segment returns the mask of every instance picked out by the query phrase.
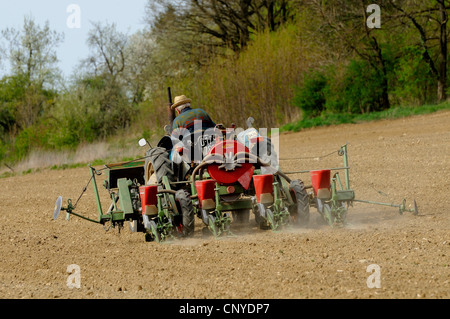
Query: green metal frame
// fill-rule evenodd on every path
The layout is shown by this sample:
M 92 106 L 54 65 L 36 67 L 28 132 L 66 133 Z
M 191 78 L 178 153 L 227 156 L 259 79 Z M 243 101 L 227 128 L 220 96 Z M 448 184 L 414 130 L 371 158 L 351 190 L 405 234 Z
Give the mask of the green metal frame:
M 179 213 L 177 207 L 174 195 L 169 193 L 162 192 L 157 194 L 158 200 L 158 207 L 157 230 L 160 236 L 160 241 L 164 241 L 168 239 L 173 237 L 173 228 L 172 219 L 175 215 Z M 163 176 L 162 181 L 163 186 L 164 184 L 164 189 L 169 191 L 173 189 L 172 188 L 168 179 L 167 176 Z M 155 240 L 159 241 L 158 236 L 153 235 Z
M 332 227 L 339 227 L 347 224 L 346 219 L 348 208 L 349 206 L 353 205 L 353 202 L 358 202 L 379 205 L 394 207 L 398 208 L 401 215 L 404 211 L 413 212 L 416 216 L 418 213 L 417 204 L 414 202 L 415 209 L 406 209 L 406 201 L 404 198 L 402 204 L 385 203 L 373 201 L 362 200 L 356 199 L 354 190 L 350 188 L 350 181 L 348 153 L 348 143 L 340 147 L 338 154 L 343 156 L 344 167 L 336 168 L 332 168 L 329 170 L 344 170 L 345 186 L 342 182 L 339 173 L 337 171 L 331 179 L 331 198 L 324 202 L 324 207 L 322 215 L 323 219 Z M 298 173 L 300 172 L 291 172 L 286 174 Z M 310 170 L 301 172 L 312 172 Z
M 230 229 L 231 217 L 223 212 L 247 209 L 255 210 L 255 204 L 251 198 L 248 198 L 237 200 L 231 203 L 221 201 L 220 196 L 228 194 L 226 186 L 219 185 L 216 181 L 215 186 L 215 201 L 216 205 L 214 209 L 207 213 L 215 218 L 213 222 L 210 218 L 208 227 L 214 236 L 218 237 L 224 234 L 232 235 Z M 289 189 L 289 185 L 285 179 L 275 174 L 275 179 L 273 183 L 274 202 L 270 205 L 270 209 L 272 209 L 273 217 L 268 222 L 269 226 L 274 230 L 289 223 L 290 219 L 290 215 L 288 207 L 295 204 L 291 196 Z M 197 192 L 195 182 L 189 181 L 192 195 L 193 195 L 194 210 L 196 215 L 198 216 L 198 207 L 195 205 Z M 235 194 L 244 193 L 245 191 L 243 187 L 239 185 L 233 185 L 235 188 Z M 253 174 L 257 175 L 261 173 L 261 169 L 255 169 Z M 209 179 L 210 177 L 208 173 L 203 173 L 203 179 Z M 196 181 L 200 178 L 196 176 Z
M 274 200 L 272 204 L 267 206 L 267 209 L 270 209 L 271 213 L 267 215 L 268 221 L 267 219 L 268 225 L 274 232 L 280 228 L 287 225 L 290 223 L 291 219 L 290 213 L 288 207 L 295 204 L 290 194 L 289 187 L 286 181 L 277 175 L 273 183 L 273 190 Z
M 89 165 L 90 174 L 93 187 L 94 195 L 96 202 L 98 213 L 97 219 L 92 219 L 74 212 L 75 207 L 74 207 L 70 198 L 68 201 L 68 206 L 60 209 L 66 211 L 66 219 L 69 220 L 71 215 L 75 216 L 93 223 L 104 224 L 107 222 L 111 222 L 113 227 L 117 224 L 122 224 L 126 221 L 138 218 L 138 213 L 133 210 L 132 201 L 130 194 L 130 187 L 133 183 L 129 178 L 119 178 L 116 180 L 118 193 L 118 198 L 114 192 L 110 192 L 110 197 L 112 201 L 113 209 L 104 215 L 104 213 L 100 198 L 97 181 L 96 180 L 97 170 L 93 167 Z M 124 169 L 138 167 L 145 165 L 143 161 L 135 161 L 137 162 L 132 162 L 113 164 L 106 166 L 106 173 L 105 188 L 110 184 L 111 170 Z M 120 202 L 120 210 L 118 207 L 117 202 Z

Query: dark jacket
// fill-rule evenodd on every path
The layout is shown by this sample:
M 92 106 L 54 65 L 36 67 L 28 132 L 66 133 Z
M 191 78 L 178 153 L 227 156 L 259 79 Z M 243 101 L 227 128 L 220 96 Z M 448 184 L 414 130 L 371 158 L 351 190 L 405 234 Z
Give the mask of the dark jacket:
M 188 129 L 190 133 L 194 133 L 194 122 L 200 120 L 202 121 L 202 130 L 205 130 L 209 128 L 214 128 L 216 125 L 211 119 L 209 115 L 202 109 L 198 108 L 194 109 L 188 107 L 183 109 L 181 113 L 174 120 L 172 129 L 175 130 L 179 128 L 183 128 Z

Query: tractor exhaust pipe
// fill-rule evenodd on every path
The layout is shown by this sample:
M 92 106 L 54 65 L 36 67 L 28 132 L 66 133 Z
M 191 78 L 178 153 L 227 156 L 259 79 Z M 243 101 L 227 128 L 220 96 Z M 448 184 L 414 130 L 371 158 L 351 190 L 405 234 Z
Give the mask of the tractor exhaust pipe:
M 167 108 L 168 112 L 168 122 L 170 126 L 170 128 L 172 128 L 174 119 L 175 119 L 175 113 L 172 109 L 171 107 L 173 103 L 172 96 L 171 88 L 169 86 L 168 88 L 168 101 L 169 103 Z

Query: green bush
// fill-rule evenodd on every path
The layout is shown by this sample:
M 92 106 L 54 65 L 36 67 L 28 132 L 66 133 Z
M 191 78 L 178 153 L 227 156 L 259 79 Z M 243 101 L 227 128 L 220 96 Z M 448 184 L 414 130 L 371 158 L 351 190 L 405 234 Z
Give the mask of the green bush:
M 344 71 L 342 80 L 332 79 L 333 83 L 326 94 L 326 110 L 333 112 L 341 112 L 353 114 L 362 114 L 383 109 L 381 98 L 383 91 L 383 76 L 379 70 L 375 70 L 366 61 L 358 60 L 352 60 L 347 66 Z
M 88 76 L 78 81 L 66 94 L 59 97 L 53 110 L 52 115 L 54 119 L 55 127 L 54 133 L 50 141 L 50 145 L 56 148 L 74 148 L 84 141 L 89 143 L 112 136 L 121 130 L 129 126 L 136 113 L 135 107 L 128 100 L 120 87 L 111 85 L 103 77 L 90 77 Z
M 382 110 L 384 107 L 382 99 L 383 89 L 383 76 L 378 69 L 377 71 L 365 61 L 359 60 L 351 60 L 348 64 L 342 67 L 336 66 L 329 66 L 320 70 L 312 71 L 306 75 L 303 85 L 295 87 L 295 94 L 292 100 L 292 104 L 300 108 L 303 112 L 304 118 L 314 118 L 320 116 L 325 113 L 331 113 L 362 114 Z
M 34 134 L 34 127 L 30 127 L 23 130 L 16 136 L 14 146 L 14 152 L 15 156 L 14 157 L 19 160 L 23 159 L 28 154 L 35 139 Z
M 412 46 L 408 46 L 401 48 L 401 53 L 395 64 L 392 78 L 389 85 L 392 87 L 392 95 L 395 100 L 396 104 L 411 105 L 420 105 L 432 103 L 437 99 L 436 89 L 437 83 L 429 67 L 423 58 L 423 49 Z
M 295 95 L 292 101 L 294 105 L 298 107 L 302 110 L 304 118 L 313 118 L 318 116 L 322 113 L 325 108 L 326 98 L 326 89 L 328 81 L 324 74 L 320 72 L 315 71 L 307 75 L 302 87 L 295 86 Z
M 47 121 L 42 121 L 42 122 L 28 127 L 20 132 L 15 138 L 11 160 L 18 161 L 24 159 L 29 153 L 33 149 L 54 149 L 50 142 L 53 132 L 51 126 L 47 125 Z
M 326 113 L 314 118 L 305 118 L 300 121 L 287 124 L 280 129 L 282 132 L 287 131 L 292 131 L 296 132 L 305 129 L 314 127 L 334 125 L 366 122 L 384 119 L 394 119 L 412 116 L 414 115 L 427 114 L 433 113 L 442 110 L 450 110 L 450 102 L 446 102 L 439 104 L 425 105 L 414 107 L 410 106 L 400 107 L 393 107 L 387 110 L 362 114 L 336 113 Z
M 8 151 L 8 147 L 4 142 L 0 140 L 0 162 L 2 162 L 7 156 Z

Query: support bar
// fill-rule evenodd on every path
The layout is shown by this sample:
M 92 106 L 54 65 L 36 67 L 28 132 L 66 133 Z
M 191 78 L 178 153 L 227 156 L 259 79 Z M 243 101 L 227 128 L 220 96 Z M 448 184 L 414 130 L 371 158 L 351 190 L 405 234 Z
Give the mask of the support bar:
M 359 200 L 355 199 L 352 201 L 357 202 L 366 203 L 370 204 L 381 205 L 386 206 L 399 208 L 400 215 L 401 214 L 406 211 L 414 213 L 414 215 L 418 215 L 418 209 L 416 201 L 414 201 L 414 209 L 406 209 L 406 200 L 404 199 L 402 203 L 403 204 L 398 204 L 386 203 L 371 201 L 363 200 Z
M 102 219 L 103 212 L 97 185 L 95 177 L 95 169 L 91 166 L 90 165 L 90 170 L 92 179 L 94 192 L 96 200 L 98 211 L 98 222 L 100 223 Z
M 282 173 L 286 174 L 291 174 L 304 173 L 308 173 L 314 171 L 321 170 L 321 169 L 316 169 L 312 170 L 307 170 L 299 171 L 285 172 Z M 351 168 L 347 166 L 345 167 L 331 168 L 327 168 L 327 170 L 345 170 Z M 323 168 L 322 171 L 323 170 L 324 170 Z
M 100 224 L 100 222 L 96 220 L 91 219 L 81 215 L 77 214 L 73 212 L 68 212 L 69 215 L 73 215 L 85 220 L 87 220 L 87 221 L 95 223 Z M 64 208 L 61 209 L 64 210 Z

